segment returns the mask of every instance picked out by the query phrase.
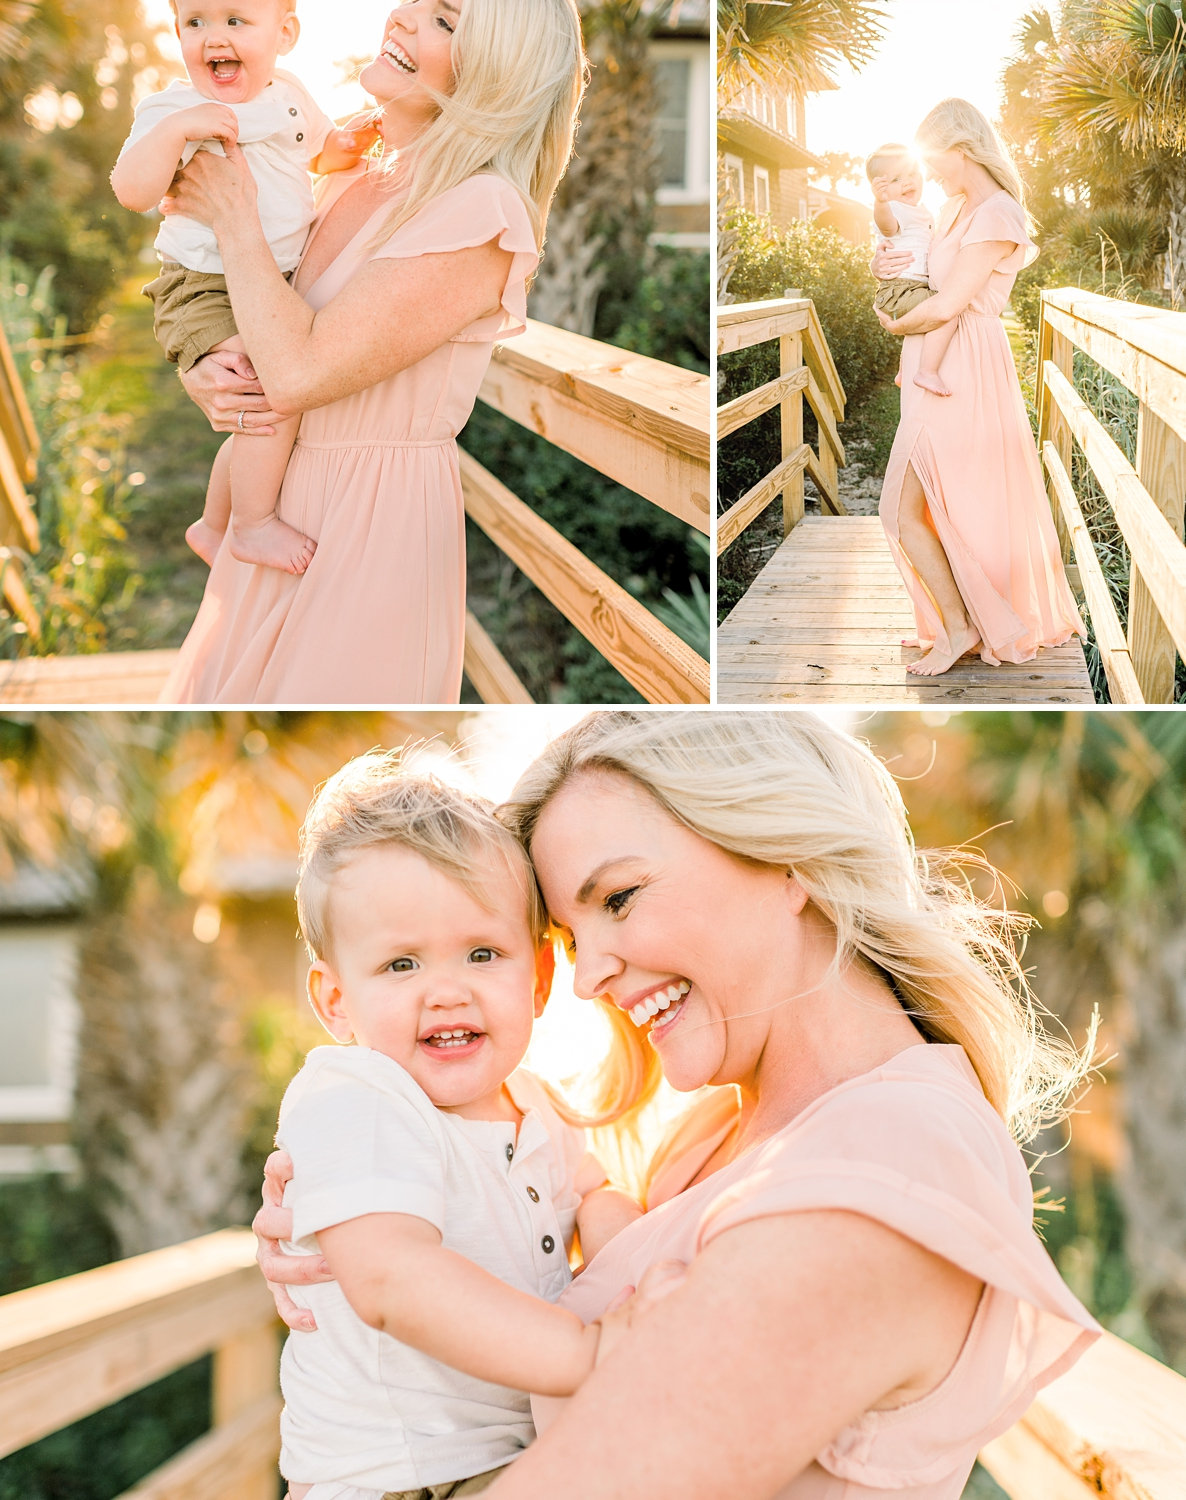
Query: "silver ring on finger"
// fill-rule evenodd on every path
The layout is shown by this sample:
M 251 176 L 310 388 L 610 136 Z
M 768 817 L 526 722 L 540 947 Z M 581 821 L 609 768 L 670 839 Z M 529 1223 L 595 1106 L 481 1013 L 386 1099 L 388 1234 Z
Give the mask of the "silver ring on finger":
M 245 432 L 245 416 L 246 414 L 245 409 L 239 411 L 238 418 L 238 427 L 241 432 Z

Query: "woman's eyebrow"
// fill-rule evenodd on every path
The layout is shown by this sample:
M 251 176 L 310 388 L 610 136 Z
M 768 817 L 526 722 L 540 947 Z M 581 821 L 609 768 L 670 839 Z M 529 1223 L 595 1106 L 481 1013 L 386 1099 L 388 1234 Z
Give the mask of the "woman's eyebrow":
M 631 855 L 614 856 L 600 863 L 590 874 L 577 892 L 576 901 L 582 904 L 588 900 L 602 874 L 609 868 L 635 857 Z

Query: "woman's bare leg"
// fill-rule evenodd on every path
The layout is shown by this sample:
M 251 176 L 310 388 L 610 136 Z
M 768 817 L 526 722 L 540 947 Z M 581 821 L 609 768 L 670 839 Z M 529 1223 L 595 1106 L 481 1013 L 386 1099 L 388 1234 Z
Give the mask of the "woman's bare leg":
M 912 566 L 922 581 L 941 615 L 949 643 L 945 651 L 934 645 L 918 662 L 910 664 L 907 670 L 915 675 L 938 675 L 950 669 L 958 659 L 976 646 L 981 639 L 969 617 L 940 540 L 928 522 L 925 493 L 912 465 L 907 465 L 904 477 L 898 515 L 898 540 Z

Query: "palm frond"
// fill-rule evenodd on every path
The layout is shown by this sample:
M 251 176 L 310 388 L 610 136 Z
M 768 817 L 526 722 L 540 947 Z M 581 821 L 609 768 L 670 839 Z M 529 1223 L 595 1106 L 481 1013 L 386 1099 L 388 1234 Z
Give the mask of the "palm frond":
M 840 62 L 859 69 L 872 59 L 885 32 L 887 13 L 882 0 L 747 0 L 718 0 L 718 82 L 724 103 L 751 84 L 765 85 L 778 79 L 809 92 L 832 86 Z

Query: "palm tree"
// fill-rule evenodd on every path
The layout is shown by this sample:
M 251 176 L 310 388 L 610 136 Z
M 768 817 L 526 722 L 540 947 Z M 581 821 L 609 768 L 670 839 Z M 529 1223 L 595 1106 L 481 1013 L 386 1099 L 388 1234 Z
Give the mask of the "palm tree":
M 887 12 L 880 0 L 717 0 L 718 53 L 717 58 L 718 97 L 724 106 L 751 84 L 767 84 L 779 78 L 807 93 L 834 85 L 836 66 L 843 61 L 857 70 L 871 60 L 885 32 Z
M 1060 43 L 1050 51 L 1042 91 L 1050 135 L 1055 144 L 1080 156 L 1095 179 L 1117 188 L 1140 175 L 1147 200 L 1155 192 L 1165 204 L 1168 225 L 1172 299 L 1177 307 L 1186 288 L 1186 1 L 1107 0 L 1090 6 L 1079 0 L 1065 9 Z

